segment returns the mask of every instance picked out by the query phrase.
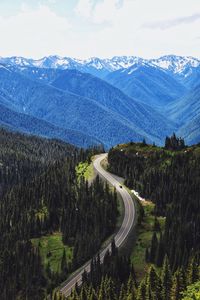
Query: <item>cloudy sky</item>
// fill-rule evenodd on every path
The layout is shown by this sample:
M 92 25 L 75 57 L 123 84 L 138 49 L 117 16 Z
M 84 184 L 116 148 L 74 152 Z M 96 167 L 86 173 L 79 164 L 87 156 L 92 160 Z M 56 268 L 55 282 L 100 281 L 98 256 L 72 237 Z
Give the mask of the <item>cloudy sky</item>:
M 57 54 L 63 56 L 70 56 L 80 58 L 85 58 L 93 56 L 106 57 L 111 57 L 117 55 L 134 55 L 147 58 L 156 57 L 167 54 L 188 55 L 200 58 L 200 0 L 13 0 L 0 0 L 0 56 L 10 56 L 14 55 L 21 56 L 39 58 L 44 56 Z

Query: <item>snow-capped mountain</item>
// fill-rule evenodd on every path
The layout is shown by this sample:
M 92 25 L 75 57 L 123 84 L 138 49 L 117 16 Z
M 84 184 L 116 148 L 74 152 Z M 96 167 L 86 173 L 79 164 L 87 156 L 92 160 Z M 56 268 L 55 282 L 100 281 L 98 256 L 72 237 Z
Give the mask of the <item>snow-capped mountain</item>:
M 36 60 L 27 58 L 19 57 L 13 56 L 15 57 L 5 58 L 0 57 L 0 63 L 6 64 L 9 65 L 13 65 L 23 67 L 30 67 L 49 68 L 55 68 L 66 69 L 70 67 L 75 67 L 78 62 L 78 60 L 66 57 L 54 56 L 43 57 L 43 58 Z
M 63 70 L 68 69 L 77 69 L 77 70 L 90 73 L 99 77 L 105 77 L 110 73 L 122 69 L 127 69 L 133 65 L 137 64 L 141 67 L 141 62 L 152 66 L 156 66 L 165 70 L 180 77 L 186 77 L 190 75 L 197 67 L 200 67 L 200 60 L 196 58 L 188 56 L 181 56 L 169 55 L 163 56 L 157 59 L 144 59 L 139 57 L 133 56 L 115 56 L 110 59 L 102 59 L 97 57 L 93 57 L 88 59 L 79 59 L 54 55 L 54 56 L 43 57 L 43 58 L 37 60 L 20 57 L 16 57 L 4 58 L 0 57 L 0 63 L 8 65 L 13 65 L 19 67 L 27 67 L 48 68 L 59 69 Z
M 116 71 L 120 69 L 126 69 L 135 64 L 143 61 L 145 60 L 139 57 L 131 56 L 114 56 L 114 57 L 110 59 L 106 59 L 102 60 L 103 63 L 106 68 L 111 72 Z
M 188 56 L 183 57 L 183 56 L 168 55 L 159 58 L 150 60 L 150 62 L 174 74 L 180 75 L 185 77 L 189 76 L 193 68 L 196 68 L 200 66 L 200 60 L 196 58 Z
M 67 57 L 61 57 L 56 55 L 54 56 L 50 56 L 41 58 L 37 60 L 20 57 L 14 57 L 6 58 L 0 57 L 0 63 L 8 65 L 13 65 L 21 67 L 32 67 L 62 69 L 76 69 L 84 71 L 91 70 L 89 69 L 103 70 L 108 72 L 112 72 L 124 68 L 128 68 L 132 65 L 140 62 L 145 60 L 139 57 L 131 56 L 116 56 L 110 59 L 102 59 L 95 57 L 83 60 Z

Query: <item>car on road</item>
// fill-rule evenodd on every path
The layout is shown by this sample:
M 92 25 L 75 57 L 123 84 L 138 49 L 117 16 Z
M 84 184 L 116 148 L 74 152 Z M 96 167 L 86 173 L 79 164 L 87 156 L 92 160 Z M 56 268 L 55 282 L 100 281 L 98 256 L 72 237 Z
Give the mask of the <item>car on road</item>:
M 122 185 L 119 185 L 120 188 L 122 188 Z

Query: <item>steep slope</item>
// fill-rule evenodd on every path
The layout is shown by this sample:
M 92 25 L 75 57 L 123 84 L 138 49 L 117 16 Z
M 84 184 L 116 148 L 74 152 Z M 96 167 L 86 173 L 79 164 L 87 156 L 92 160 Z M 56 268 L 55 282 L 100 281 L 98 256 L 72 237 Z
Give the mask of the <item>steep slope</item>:
M 152 65 L 147 64 L 143 62 L 142 63 L 136 64 L 127 69 L 120 70 L 109 74 L 105 79 L 110 83 L 119 88 L 126 94 L 152 106 L 153 107 L 157 107 L 165 105 L 183 95 L 187 91 L 184 87 L 170 75 L 162 69 Z
M 1 97 L 0 98 L 0 126 L 2 126 L 13 130 L 22 132 L 41 136 L 49 138 L 55 138 L 60 139 L 80 147 L 86 147 L 97 144 L 100 144 L 100 141 L 81 132 L 77 131 L 72 131 L 74 130 L 60 128 L 52 124 L 37 118 L 21 113 L 15 111 L 10 109 L 2 104 Z
M 200 66 L 196 67 L 190 68 L 189 69 L 187 73 L 186 76 L 185 76 L 181 78 L 181 82 L 190 89 L 192 89 L 199 85 L 200 85 Z
M 184 125 L 179 129 L 177 134 L 185 139 L 186 143 L 190 145 L 199 143 L 200 141 L 200 115 L 197 116 L 197 117 L 190 122 Z
M 188 144 L 197 143 L 200 141 L 200 85 L 196 87 L 183 97 L 171 104 L 166 107 L 166 112 L 171 120 L 176 120 L 179 124 L 179 129 L 177 133 L 177 134 L 181 136 L 185 139 Z
M 200 85 L 199 85 L 188 93 L 183 97 L 179 99 L 174 103 L 168 105 L 167 110 L 170 119 L 178 121 L 180 125 L 182 125 L 190 122 L 200 115 Z
M 103 80 L 86 73 L 82 73 L 76 70 L 66 70 L 51 84 L 60 89 L 77 94 L 84 97 L 96 100 L 100 104 L 109 109 L 121 115 L 125 118 L 131 122 L 134 122 L 137 127 L 142 128 L 145 132 L 150 123 L 151 125 L 151 134 L 162 136 L 164 139 L 166 132 L 171 132 L 175 128 L 173 123 L 166 119 L 157 112 L 148 106 L 141 103 L 131 98 L 126 95 L 120 90 L 109 84 Z M 158 127 L 160 132 L 158 134 Z
M 9 66 L 9 70 L 19 73 L 33 80 L 39 81 L 45 83 L 43 84 L 48 84 L 55 80 L 56 78 L 62 74 L 63 70 L 50 68 L 31 67 L 12 66 Z

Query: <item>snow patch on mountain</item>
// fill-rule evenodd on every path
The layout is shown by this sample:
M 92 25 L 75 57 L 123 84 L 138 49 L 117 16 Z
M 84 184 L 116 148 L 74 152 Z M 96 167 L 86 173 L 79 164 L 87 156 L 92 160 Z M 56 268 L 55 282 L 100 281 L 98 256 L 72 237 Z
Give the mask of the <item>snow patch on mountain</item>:
M 139 57 L 133 56 L 115 56 L 109 59 L 101 59 L 97 57 L 94 57 L 86 59 L 78 59 L 67 57 L 63 57 L 55 55 L 42 58 L 37 60 L 20 57 L 16 57 L 4 58 L 0 57 L 0 63 L 10 66 L 25 67 L 50 68 L 63 70 L 68 69 L 75 69 L 83 72 L 87 72 L 92 74 L 96 76 L 105 77 L 108 73 L 120 70 L 124 70 L 128 69 L 132 66 L 140 66 L 143 64 L 160 68 L 181 77 L 186 77 L 190 75 L 194 70 L 196 68 L 200 67 L 200 60 L 196 58 L 188 56 L 181 56 L 169 55 L 163 56 L 157 59 L 144 59 Z M 130 70 L 129 72 L 134 72 L 134 70 Z
M 166 56 L 161 57 L 158 59 L 153 59 L 149 61 L 154 64 L 175 74 L 181 74 L 186 77 L 190 74 L 191 74 L 191 69 L 200 66 L 200 60 L 196 58 L 188 56 L 183 57 L 183 56 L 168 55 Z

